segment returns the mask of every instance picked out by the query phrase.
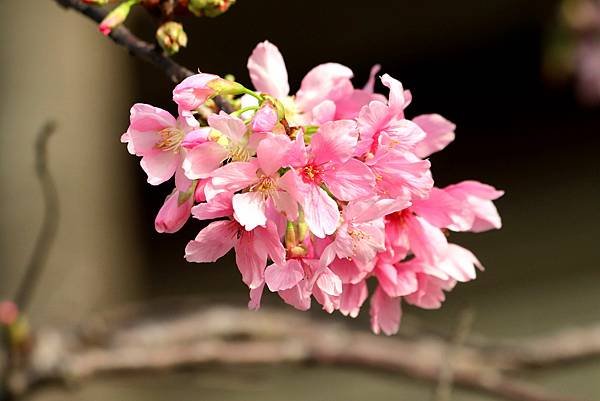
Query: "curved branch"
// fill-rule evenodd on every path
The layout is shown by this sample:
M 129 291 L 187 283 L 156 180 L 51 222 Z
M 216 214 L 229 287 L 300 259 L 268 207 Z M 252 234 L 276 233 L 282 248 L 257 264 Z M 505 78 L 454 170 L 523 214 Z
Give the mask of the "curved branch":
M 121 25 L 110 32 L 109 37 L 117 44 L 128 50 L 130 54 L 148 63 L 153 65 L 164 72 L 171 81 L 177 83 L 194 74 L 192 71 L 177 63 L 162 52 L 158 46 L 147 42 L 139 38 L 128 29 Z M 99 7 L 86 4 L 78 0 L 54 0 L 59 4 L 65 8 L 74 10 L 94 21 L 99 24 L 109 12 Z M 230 104 L 223 98 L 218 96 L 213 99 L 219 108 L 229 113 L 233 110 Z
M 42 197 L 44 204 L 44 211 L 42 224 L 24 274 L 16 291 L 14 300 L 22 313 L 26 310 L 31 300 L 34 290 L 44 266 L 49 251 L 56 234 L 59 218 L 59 203 L 58 194 L 55 183 L 47 168 L 47 146 L 49 138 L 56 131 L 56 123 L 53 121 L 47 121 L 38 134 L 35 146 L 36 173 L 42 190 Z

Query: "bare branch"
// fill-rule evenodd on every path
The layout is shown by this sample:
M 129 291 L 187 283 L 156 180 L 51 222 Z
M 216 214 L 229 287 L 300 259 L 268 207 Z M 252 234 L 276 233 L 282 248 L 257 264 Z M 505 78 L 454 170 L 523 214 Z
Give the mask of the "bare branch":
M 177 63 L 169 57 L 164 54 L 158 46 L 147 42 L 139 38 L 130 31 L 125 26 L 119 26 L 111 31 L 110 38 L 117 44 L 125 48 L 134 56 L 153 65 L 163 71 L 172 82 L 177 83 L 194 74 L 192 71 Z M 99 23 L 107 16 L 107 11 L 99 7 L 86 4 L 78 0 L 54 0 L 59 4 L 68 9 L 74 10 L 96 22 Z M 219 108 L 229 113 L 233 110 L 230 104 L 223 98 L 218 96 L 213 99 Z
M 417 340 L 379 337 L 366 333 L 353 331 L 342 325 L 310 320 L 304 315 L 265 309 L 258 313 L 236 308 L 222 306 L 200 309 L 196 307 L 182 310 L 181 306 L 172 305 L 156 313 L 162 308 L 153 306 L 150 314 L 136 312 L 126 319 L 98 319 L 81 326 L 76 331 L 44 330 L 37 333 L 37 340 L 27 368 L 21 371 L 19 383 L 27 383 L 27 389 L 49 382 L 71 382 L 93 377 L 97 375 L 131 371 L 147 371 L 208 364 L 261 364 L 310 362 L 324 364 L 347 365 L 393 372 L 436 383 L 444 366 L 451 364 L 453 384 L 466 387 L 516 401 L 577 401 L 572 397 L 552 394 L 536 386 L 510 377 L 509 373 L 513 366 L 503 366 L 495 355 L 466 345 L 453 351 L 452 359 L 448 362 L 445 351 L 450 344 L 437 338 L 425 337 Z M 552 341 L 563 341 L 557 337 Z

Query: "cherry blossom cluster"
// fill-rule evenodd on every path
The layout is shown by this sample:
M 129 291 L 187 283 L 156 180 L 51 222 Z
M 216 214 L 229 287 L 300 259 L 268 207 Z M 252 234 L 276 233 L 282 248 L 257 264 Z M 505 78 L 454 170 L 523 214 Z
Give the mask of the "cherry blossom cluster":
M 397 332 L 401 317 L 401 301 L 426 309 L 438 308 L 456 283 L 473 280 L 481 264 L 469 250 L 448 242 L 449 232 L 478 232 L 501 227 L 501 221 L 493 202 L 504 192 L 472 180 L 441 188 L 435 187 L 427 157 L 453 141 L 455 125 L 436 113 L 407 118 L 404 113 L 412 98 L 399 81 L 386 74 L 379 79 L 389 90 L 388 97 L 373 92 L 379 66 L 375 66 L 365 87 L 354 88 L 351 69 L 332 62 L 317 66 L 305 76 L 297 93 L 291 96 L 283 57 L 274 45 L 265 41 L 256 47 L 247 63 L 254 90 L 212 74 L 200 73 L 183 80 L 172 92 L 179 111 L 177 119 L 165 110 L 139 103 L 131 108 L 130 126 L 122 138 L 130 153 L 142 157 L 141 163 L 150 184 L 157 185 L 173 179 L 175 187 L 156 216 L 155 230 L 168 233 L 178 231 L 190 217 L 212 221 L 185 247 L 185 257 L 189 262 L 212 263 L 234 248 L 237 267 L 250 292 L 249 308 L 258 310 L 264 291 L 275 292 L 287 303 L 302 311 L 310 308 L 313 298 L 325 311 L 356 317 L 372 289 L 370 313 L 373 332 L 391 334 Z M 216 112 L 214 98 L 228 99 L 235 112 Z

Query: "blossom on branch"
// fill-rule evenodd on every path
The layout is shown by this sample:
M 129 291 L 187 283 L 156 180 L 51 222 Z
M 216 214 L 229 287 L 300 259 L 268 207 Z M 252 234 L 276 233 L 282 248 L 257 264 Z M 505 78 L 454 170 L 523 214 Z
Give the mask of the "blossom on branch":
M 370 294 L 367 282 L 373 282 L 370 311 L 373 332 L 391 335 L 399 329 L 402 303 L 427 309 L 438 308 L 455 284 L 472 280 L 483 266 L 471 252 L 449 241 L 449 232 L 478 232 L 501 228 L 501 221 L 493 202 L 504 192 L 472 180 L 441 188 L 435 187 L 430 161 L 423 158 L 446 147 L 454 138 L 455 125 L 436 113 L 407 118 L 404 111 L 413 99 L 399 81 L 386 74 L 379 79 L 389 90 L 388 98 L 373 91 L 378 65 L 364 88 L 354 88 L 351 69 L 333 62 L 317 66 L 306 75 L 296 95 L 290 95 L 285 62 L 275 45 L 263 41 L 253 52 L 247 64 L 255 91 L 216 75 L 200 73 L 184 80 L 172 92 L 180 117 L 149 105 L 137 104 L 132 107 L 130 126 L 122 138 L 131 153 L 140 156 L 150 184 L 157 185 L 175 176 L 175 188 L 158 214 L 155 225 L 158 232 L 175 232 L 191 217 L 198 220 L 213 220 L 185 247 L 185 257 L 189 262 L 212 263 L 233 249 L 241 276 L 250 291 L 250 309 L 259 309 L 263 292 L 273 292 L 297 309 L 308 310 L 314 300 L 326 311 L 356 317 Z M 234 106 L 235 112 L 217 112 L 213 97 L 222 96 Z

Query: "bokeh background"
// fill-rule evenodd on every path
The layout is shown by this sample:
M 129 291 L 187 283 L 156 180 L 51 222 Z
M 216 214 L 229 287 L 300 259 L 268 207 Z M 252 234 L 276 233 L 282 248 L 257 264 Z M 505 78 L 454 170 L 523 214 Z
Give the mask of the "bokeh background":
M 304 74 L 316 64 L 334 60 L 353 68 L 358 86 L 366 80 L 370 67 L 377 63 L 414 93 L 408 116 L 429 112 L 440 113 L 457 124 L 457 140 L 432 159 L 434 177 L 440 187 L 465 179 L 478 179 L 507 191 L 497 204 L 505 225 L 500 231 L 476 235 L 456 235 L 456 241 L 474 250 L 487 268 L 477 281 L 458 286 L 440 311 L 419 311 L 407 306 L 404 316 L 431 331 L 452 332 L 463 309 L 475 311 L 474 333 L 497 339 L 512 339 L 600 321 L 600 168 L 597 155 L 600 148 L 600 108 L 579 101 L 571 81 L 549 81 L 544 62 L 557 26 L 558 1 L 474 0 L 280 2 L 275 0 L 241 0 L 225 15 L 216 19 L 188 20 L 185 25 L 191 43 L 176 59 L 191 69 L 234 75 L 243 83 L 249 83 L 245 62 L 256 43 L 268 38 L 284 53 L 292 88 L 297 88 Z M 61 208 L 59 232 L 31 307 L 34 324 L 67 324 L 128 303 L 168 297 L 199 297 L 206 302 L 225 301 L 244 304 L 247 294 L 230 256 L 215 265 L 189 265 L 182 259 L 184 245 L 202 226 L 195 221 L 175 235 L 159 235 L 153 231 L 153 219 L 170 187 L 148 187 L 138 163 L 119 142 L 120 134 L 127 128 L 130 104 L 142 101 L 175 111 L 170 101 L 171 84 L 161 72 L 134 59 L 98 33 L 92 23 L 73 12 L 66 12 L 49 0 L 5 0 L 0 3 L 0 235 L 0 297 L 10 299 L 27 262 L 42 216 L 41 193 L 34 174 L 33 146 L 37 132 L 48 117 L 60 123 L 49 149 L 50 168 L 59 187 Z M 63 393 L 57 389 L 35 395 L 34 400 L 220 400 L 430 400 L 431 386 L 397 376 L 354 369 L 288 366 L 251 368 L 214 368 L 150 377 L 106 378 Z M 600 398 L 600 362 L 590 361 L 533 374 L 529 378 L 557 391 L 593 399 Z M 143 38 L 153 38 L 151 20 L 142 13 L 135 13 L 128 25 Z M 456 390 L 455 400 L 492 400 L 489 396 Z M 368 313 L 364 313 L 352 325 L 368 331 Z M 279 305 L 277 297 L 268 296 L 265 303 Z M 314 310 L 315 318 L 330 318 Z

